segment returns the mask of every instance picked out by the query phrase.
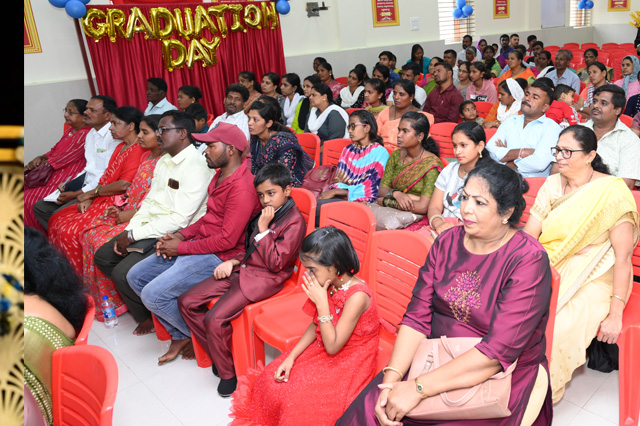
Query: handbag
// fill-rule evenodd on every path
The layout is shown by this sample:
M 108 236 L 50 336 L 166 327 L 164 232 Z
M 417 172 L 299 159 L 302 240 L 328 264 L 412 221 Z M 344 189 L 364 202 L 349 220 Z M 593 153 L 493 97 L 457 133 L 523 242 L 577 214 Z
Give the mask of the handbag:
M 303 180 L 301 187 L 306 189 L 313 193 L 316 198 L 323 192 L 328 191 L 334 179 L 338 167 L 334 165 L 322 165 L 307 172 Z
M 422 420 L 489 419 L 507 417 L 511 415 L 508 405 L 511 391 L 511 375 L 516 366 L 516 360 L 507 370 L 494 375 L 484 382 L 469 388 L 464 388 L 448 391 L 422 399 L 417 406 L 407 413 L 407 417 Z M 462 337 L 450 338 L 443 337 L 423 340 L 414 356 L 407 380 L 412 380 L 447 363 L 473 348 L 482 340 L 478 337 Z
M 390 207 L 384 207 L 374 203 L 367 203 L 366 205 L 371 209 L 376 219 L 376 231 L 385 230 L 402 229 L 422 219 L 423 215 L 412 213 L 414 212 L 400 210 Z
M 24 174 L 24 185 L 29 188 L 33 188 L 40 187 L 46 185 L 54 171 L 53 167 L 47 162 L 43 162 L 33 169 Z

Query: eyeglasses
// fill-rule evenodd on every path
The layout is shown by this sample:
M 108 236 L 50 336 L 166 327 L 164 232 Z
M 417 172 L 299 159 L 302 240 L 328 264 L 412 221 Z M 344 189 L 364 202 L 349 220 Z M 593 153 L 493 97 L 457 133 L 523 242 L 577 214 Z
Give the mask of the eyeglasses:
M 350 123 L 347 127 L 348 130 L 355 130 L 356 126 L 362 125 L 360 126 L 368 125 L 365 123 Z
M 65 109 L 63 109 L 63 114 L 76 115 L 74 114 L 82 115 L 81 113 L 77 111 L 73 111 Z
M 160 135 L 162 135 L 165 131 L 170 130 L 185 129 L 181 127 L 168 128 L 166 127 L 160 127 L 155 131 Z
M 552 147 L 551 150 L 552 155 L 555 157 L 559 154 L 561 154 L 564 159 L 570 159 L 573 153 L 576 152 L 586 152 L 586 150 L 576 150 L 564 149 L 557 147 Z

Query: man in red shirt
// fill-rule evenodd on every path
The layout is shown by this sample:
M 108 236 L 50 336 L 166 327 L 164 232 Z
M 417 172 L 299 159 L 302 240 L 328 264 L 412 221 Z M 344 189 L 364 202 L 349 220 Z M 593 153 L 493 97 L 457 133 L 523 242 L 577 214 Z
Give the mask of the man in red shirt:
M 450 65 L 444 62 L 440 62 L 435 67 L 433 73 L 434 80 L 437 85 L 436 89 L 432 90 L 429 94 L 423 108 L 424 111 L 430 113 L 434 116 L 434 123 L 445 122 L 450 122 L 457 123 L 459 119 L 459 106 L 464 100 L 458 89 L 454 86 L 452 78 L 453 71 Z
M 150 256 L 133 266 L 127 275 L 127 280 L 132 289 L 140 296 L 143 303 L 166 328 L 173 338 L 168 351 L 159 358 L 159 365 L 172 360 L 182 351 L 184 358 L 194 358 L 189 329 L 180 313 L 177 301 L 178 297 L 196 284 L 213 275 L 215 268 L 224 261 L 244 256 L 244 241 L 248 221 L 261 209 L 253 183 L 254 178 L 241 154 L 249 147 L 244 133 L 233 124 L 221 123 L 207 134 L 205 156 L 209 169 L 220 169 L 210 182 L 208 189 L 207 210 L 204 216 L 195 223 L 173 234 L 169 233 L 158 239 L 155 256 Z

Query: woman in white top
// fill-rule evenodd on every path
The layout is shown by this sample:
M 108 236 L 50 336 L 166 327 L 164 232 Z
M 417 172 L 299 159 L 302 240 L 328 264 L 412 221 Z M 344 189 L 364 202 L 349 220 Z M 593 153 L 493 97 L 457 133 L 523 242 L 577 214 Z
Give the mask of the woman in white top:
M 287 73 L 282 76 L 280 89 L 284 97 L 283 110 L 283 116 L 286 126 L 291 127 L 293 122 L 298 104 L 300 102 L 304 99 L 303 90 L 301 85 L 300 78 L 296 73 Z
M 364 101 L 365 92 L 364 89 L 364 74 L 360 68 L 354 68 L 349 73 L 347 86 L 341 89 L 338 99 L 336 100 L 336 104 L 344 108 L 362 108 Z
M 344 109 L 334 103 L 331 89 L 325 83 L 320 83 L 313 86 L 309 97 L 311 109 L 308 115 L 304 132 L 318 134 L 322 144 L 327 140 L 343 138 L 349 138 L 347 128 L 349 120 L 348 115 Z

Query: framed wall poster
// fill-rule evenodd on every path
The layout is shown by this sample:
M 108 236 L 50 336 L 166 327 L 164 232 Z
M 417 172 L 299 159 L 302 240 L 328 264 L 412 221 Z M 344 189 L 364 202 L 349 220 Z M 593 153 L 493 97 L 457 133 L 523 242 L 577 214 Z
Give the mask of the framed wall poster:
M 399 21 L 398 4 L 397 0 L 372 0 L 373 22 L 373 27 L 392 26 L 399 26 Z
M 493 0 L 493 19 L 510 18 L 509 4 L 509 0 Z
M 34 18 L 30 3 L 30 0 L 24 0 L 24 54 L 33 53 L 38 53 L 42 52 L 42 51 L 38 36 Z
M 608 0 L 608 11 L 629 11 L 630 9 L 630 4 L 629 0 Z

